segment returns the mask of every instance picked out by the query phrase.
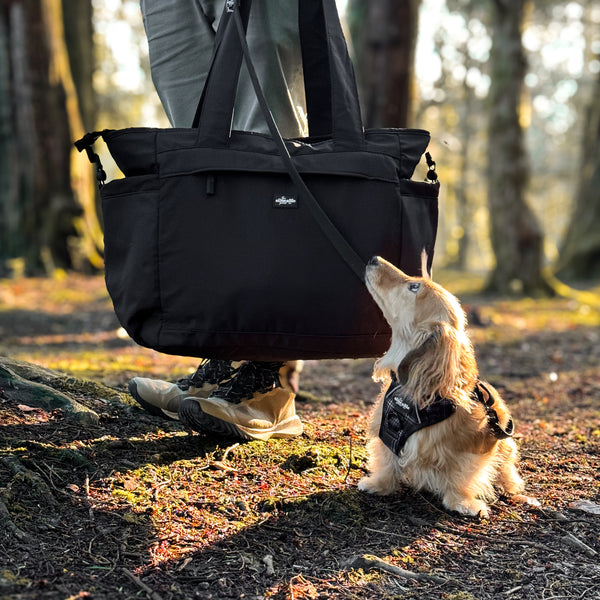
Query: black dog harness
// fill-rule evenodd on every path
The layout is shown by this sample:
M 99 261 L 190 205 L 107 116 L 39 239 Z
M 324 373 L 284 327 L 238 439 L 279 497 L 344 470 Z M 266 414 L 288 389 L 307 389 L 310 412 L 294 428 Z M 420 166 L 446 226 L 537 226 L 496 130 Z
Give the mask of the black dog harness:
M 437 396 L 429 406 L 419 409 L 414 400 L 403 391 L 403 384 L 397 380 L 394 373 L 391 373 L 392 381 L 384 396 L 379 436 L 383 443 L 395 454 L 399 456 L 410 436 L 421 429 L 437 424 L 449 417 L 456 411 L 456 406 L 451 400 Z M 513 435 L 514 422 L 510 418 L 505 429 L 500 425 L 497 413 L 493 408 L 495 402 L 494 393 L 485 383 L 478 380 L 472 393 L 473 398 L 484 405 L 491 435 L 499 439 L 504 439 Z

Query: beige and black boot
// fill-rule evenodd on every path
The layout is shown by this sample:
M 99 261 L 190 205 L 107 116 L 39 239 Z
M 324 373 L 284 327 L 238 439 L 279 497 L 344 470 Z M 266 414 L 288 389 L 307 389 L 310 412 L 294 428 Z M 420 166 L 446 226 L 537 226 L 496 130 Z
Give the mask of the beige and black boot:
M 179 420 L 178 409 L 182 400 L 187 397 L 208 397 L 217 387 L 219 383 L 230 378 L 235 369 L 240 363 L 233 363 L 227 360 L 203 360 L 195 373 L 179 380 L 175 384 L 166 381 L 140 377 L 135 377 L 129 381 L 129 391 L 132 396 L 146 411 L 155 416 L 159 416 L 171 420 Z
M 194 397 L 185 398 L 179 405 L 179 421 L 194 431 L 218 433 L 244 439 L 292 438 L 302 434 L 303 427 L 295 409 L 295 394 L 288 385 L 283 388 L 279 372 L 284 364 L 280 362 L 259 362 L 249 361 L 241 365 L 233 374 L 230 379 L 222 382 L 208 398 Z

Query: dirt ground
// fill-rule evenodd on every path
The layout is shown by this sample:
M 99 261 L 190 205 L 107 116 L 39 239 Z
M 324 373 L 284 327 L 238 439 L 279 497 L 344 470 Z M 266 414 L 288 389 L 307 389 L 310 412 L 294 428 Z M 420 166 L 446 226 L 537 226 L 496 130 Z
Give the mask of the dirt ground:
M 6 375 L 0 390 L 0 599 L 263 599 L 440 599 L 445 600 L 600 599 L 600 314 L 589 298 L 509 301 L 462 295 L 460 282 L 449 280 L 469 311 L 481 375 L 497 386 L 513 411 L 528 492 L 542 503 L 541 508 L 513 504 L 502 496 L 493 503 L 489 520 L 469 519 L 445 512 L 435 497 L 404 490 L 388 498 L 367 497 L 355 486 L 366 470 L 364 442 L 368 412 L 379 390 L 370 377 L 373 360 L 306 362 L 297 404 L 306 432 L 295 440 L 245 443 L 187 432 L 177 424 L 144 414 L 126 395 L 127 380 L 137 374 L 173 380 L 195 369 L 195 359 L 165 356 L 137 346 L 120 332 L 101 278 L 64 275 L 53 279 L 0 280 L 0 375 Z M 76 401 L 82 410 L 41 403 L 32 390 Z

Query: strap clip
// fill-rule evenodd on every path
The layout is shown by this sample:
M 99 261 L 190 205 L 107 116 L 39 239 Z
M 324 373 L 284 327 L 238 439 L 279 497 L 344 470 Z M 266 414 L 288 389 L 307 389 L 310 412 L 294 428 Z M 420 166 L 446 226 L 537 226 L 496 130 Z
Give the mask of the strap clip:
M 93 144 L 101 134 L 97 132 L 87 134 L 81 139 L 74 143 L 79 152 L 85 149 L 89 162 L 96 166 L 96 179 L 99 188 L 102 188 L 107 178 L 106 172 L 104 170 L 99 156 L 92 149 Z
M 428 171 L 426 175 L 426 181 L 432 183 L 436 183 L 438 180 L 438 176 L 436 172 L 436 163 L 432 158 L 430 153 L 426 152 L 425 156 L 428 167 Z

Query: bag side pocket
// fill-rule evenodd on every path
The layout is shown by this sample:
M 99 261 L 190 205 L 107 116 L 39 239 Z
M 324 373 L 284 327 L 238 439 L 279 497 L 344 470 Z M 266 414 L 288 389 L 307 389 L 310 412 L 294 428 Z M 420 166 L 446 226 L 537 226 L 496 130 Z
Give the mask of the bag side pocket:
M 399 184 L 399 191 L 401 196 L 402 212 L 401 258 L 399 266 L 405 273 L 421 273 L 421 251 L 425 251 L 428 258 L 428 265 L 432 265 L 438 222 L 438 207 L 439 183 L 418 182 L 410 180 L 401 180 Z
M 151 347 L 158 336 L 161 311 L 159 289 L 157 247 L 159 188 L 158 176 L 154 175 L 144 175 L 115 180 L 103 186 L 101 193 L 105 236 L 105 275 L 107 287 L 120 323 L 138 344 Z

